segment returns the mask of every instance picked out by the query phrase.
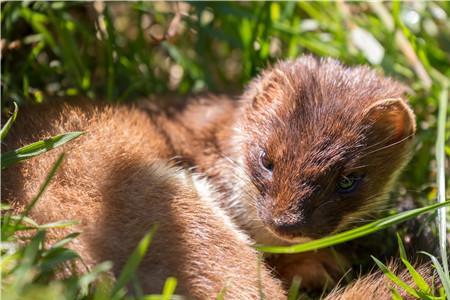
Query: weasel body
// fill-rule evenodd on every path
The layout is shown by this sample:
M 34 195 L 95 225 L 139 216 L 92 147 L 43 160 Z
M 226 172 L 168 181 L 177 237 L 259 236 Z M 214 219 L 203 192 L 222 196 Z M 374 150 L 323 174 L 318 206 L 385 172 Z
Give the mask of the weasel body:
M 406 103 L 401 85 L 364 67 L 348 68 L 331 59 L 320 60 L 308 56 L 292 61 L 282 62 L 265 71 L 251 83 L 238 101 L 226 96 L 212 96 L 191 100 L 181 109 L 161 110 L 144 103 L 133 106 L 114 106 L 102 104 L 65 104 L 33 109 L 20 115 L 4 147 L 8 150 L 63 132 L 81 130 L 87 133 L 74 142 L 8 169 L 2 176 L 2 190 L 4 197 L 18 210 L 22 210 L 34 195 L 60 151 L 67 151 L 67 158 L 45 194 L 32 212 L 32 217 L 41 223 L 73 218 L 82 222 L 77 229 L 83 231 L 78 243 L 72 245 L 91 266 L 101 261 L 112 260 L 117 273 L 139 240 L 155 223 L 159 224 L 155 240 L 139 271 L 140 282 L 146 292 L 159 292 L 166 277 L 175 275 L 181 283 L 179 293 L 203 299 L 213 298 L 224 288 L 229 299 L 256 299 L 262 291 L 268 299 L 282 299 L 285 293 L 281 283 L 260 259 L 250 244 L 288 244 L 322 237 L 344 229 L 383 207 L 392 183 L 408 160 L 415 127 L 414 115 Z M 297 270 L 307 283 L 314 272 L 320 279 L 330 272 L 324 266 L 330 258 L 319 258 L 306 269 L 289 262 L 285 268 Z M 57 231 L 54 236 L 61 236 L 68 232 Z

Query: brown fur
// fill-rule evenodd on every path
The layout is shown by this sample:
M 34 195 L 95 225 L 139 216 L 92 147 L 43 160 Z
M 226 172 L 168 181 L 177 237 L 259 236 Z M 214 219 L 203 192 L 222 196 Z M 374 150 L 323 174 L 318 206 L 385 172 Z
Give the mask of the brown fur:
M 379 77 L 373 71 L 363 68 L 345 69 L 335 61 L 329 60 L 321 63 L 310 58 L 280 64 L 252 84 L 249 91 L 262 90 L 251 97 L 252 104 L 244 108 L 242 131 L 246 135 L 242 138 L 245 167 L 256 187 L 260 192 L 254 204 L 261 219 L 266 226 L 285 238 L 302 236 L 312 238 L 322 237 L 344 227 L 349 223 L 360 220 L 351 216 L 356 212 L 364 217 L 384 206 L 389 186 L 397 173 L 408 160 L 412 136 L 415 132 L 414 117 L 404 100 L 402 87 L 391 80 Z M 360 188 L 355 193 L 340 195 L 336 193 L 335 182 L 341 175 L 357 172 L 365 175 Z M 275 163 L 272 177 L 261 169 L 258 156 L 262 148 Z
M 256 299 L 259 295 L 258 255 L 239 234 L 236 229 L 228 227 L 207 203 L 199 199 L 196 191 L 189 183 L 189 175 L 183 180 L 183 171 L 165 164 L 161 159 L 172 157 L 163 137 L 156 129 L 145 113 L 134 108 L 89 105 L 78 107 L 63 105 L 48 109 L 33 109 L 32 114 L 21 112 L 10 138 L 8 148 L 67 131 L 80 130 L 86 131 L 85 135 L 62 149 L 49 152 L 37 158 L 8 169 L 2 176 L 3 197 L 13 202 L 18 211 L 26 204 L 22 200 L 29 200 L 35 195 L 59 152 L 64 151 L 68 154 L 56 177 L 33 211 L 32 216 L 37 222 L 49 222 L 64 219 L 80 220 L 81 225 L 74 229 L 83 231 L 79 240 L 70 246 L 78 251 L 89 266 L 104 260 L 113 260 L 115 273 L 119 272 L 137 243 L 154 223 L 159 226 L 146 259 L 141 266 L 139 279 L 145 292 L 160 292 L 167 276 L 177 276 L 181 286 L 177 289 L 178 293 L 202 299 L 212 299 L 225 287 L 228 299 Z M 281 287 L 262 264 L 261 269 L 262 292 L 270 299 L 282 298 Z M 68 233 L 58 231 L 57 236 Z
M 140 269 L 140 279 L 145 291 L 158 292 L 166 276 L 177 276 L 181 282 L 180 293 L 204 299 L 214 297 L 225 285 L 229 299 L 253 299 L 259 295 L 258 255 L 249 245 L 254 241 L 258 243 L 287 244 L 302 240 L 321 237 L 342 229 L 382 208 L 391 184 L 408 159 L 412 136 L 415 131 L 414 116 L 404 100 L 402 86 L 363 67 L 346 68 L 333 60 L 317 60 L 311 57 L 304 57 L 294 61 L 282 62 L 264 72 L 252 82 L 238 102 L 224 96 L 210 96 L 188 100 L 183 108 L 162 111 L 145 102 L 133 107 L 83 104 L 49 106 L 19 113 L 5 149 L 9 149 L 66 131 L 83 130 L 86 134 L 70 144 L 8 169 L 2 176 L 3 199 L 8 199 L 19 211 L 33 197 L 58 153 L 64 150 L 68 154 L 64 164 L 42 199 L 31 214 L 39 223 L 71 218 L 80 220 L 83 233 L 77 244 L 73 245 L 90 265 L 109 259 L 113 261 L 117 273 L 137 242 L 154 223 L 159 223 L 156 239 Z M 269 299 L 283 298 L 284 293 L 280 283 L 263 263 L 260 269 L 263 291 Z M 339 177 L 355 171 L 364 175 L 359 189 L 351 194 L 337 194 L 335 182 Z M 298 263 L 296 274 L 306 278 L 312 273 L 303 266 L 304 258 L 285 257 L 278 260 L 280 274 L 292 274 L 288 269 Z M 191 171 L 207 179 L 213 188 L 211 194 L 202 192 L 192 181 Z M 260 154 L 263 149 L 275 165 L 272 175 L 261 169 Z M 311 266 L 329 265 L 330 255 L 320 255 Z M 317 268 L 319 281 L 329 277 L 329 268 Z M 253 241 L 244 237 L 243 230 Z

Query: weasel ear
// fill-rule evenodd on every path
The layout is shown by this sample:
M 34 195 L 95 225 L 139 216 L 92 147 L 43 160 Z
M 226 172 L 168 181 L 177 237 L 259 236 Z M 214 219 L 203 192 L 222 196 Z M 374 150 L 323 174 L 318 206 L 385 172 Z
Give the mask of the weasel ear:
M 245 96 L 252 101 L 253 108 L 265 107 L 264 106 L 275 101 L 280 101 L 280 99 L 283 99 L 284 93 L 287 91 L 291 92 L 291 91 L 295 92 L 289 79 L 287 75 L 277 68 L 274 68 L 263 71 L 257 78 L 252 80 L 247 89 Z
M 372 137 L 378 142 L 385 141 L 389 144 L 401 141 L 402 140 L 410 138 L 415 134 L 416 129 L 415 120 L 415 116 L 413 112 L 406 103 L 405 101 L 400 98 L 395 98 L 393 99 L 386 99 L 377 101 L 368 107 L 364 112 L 364 119 L 369 122 L 373 131 Z

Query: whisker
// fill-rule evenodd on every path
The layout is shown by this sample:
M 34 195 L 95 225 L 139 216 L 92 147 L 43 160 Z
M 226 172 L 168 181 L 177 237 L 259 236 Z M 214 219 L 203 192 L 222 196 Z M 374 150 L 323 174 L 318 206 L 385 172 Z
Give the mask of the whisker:
M 236 167 L 249 178 L 251 178 L 250 174 L 239 164 L 228 156 L 226 156 L 221 153 L 219 153 L 219 155 L 226 160 L 231 164 Z M 259 181 L 257 182 L 261 184 L 264 183 L 258 178 L 255 179 Z M 250 181 L 250 183 L 254 185 L 256 187 L 253 182 Z
M 367 146 L 364 150 L 366 150 L 366 151 L 371 149 L 381 144 L 383 144 L 387 142 L 390 138 L 390 136 L 388 136 L 383 139 L 371 145 Z
M 235 167 L 239 169 L 238 170 L 248 176 L 248 175 L 244 169 L 236 162 L 227 156 L 226 156 L 221 153 L 219 153 L 220 157 L 224 159 L 230 164 L 233 166 L 231 167 Z M 243 176 L 242 177 L 238 177 L 237 172 L 235 172 L 234 168 L 233 168 L 232 172 L 230 172 L 228 173 L 243 181 L 247 183 L 253 184 L 252 182 L 248 180 L 249 179 Z M 212 168 L 208 169 L 211 170 Z
M 398 141 L 385 146 L 384 146 L 372 151 L 370 151 L 364 154 L 362 157 L 364 157 L 371 154 L 375 153 L 379 151 L 384 150 L 386 149 L 402 143 L 408 140 L 409 138 L 413 136 L 413 134 L 411 134 Z
M 373 166 L 375 165 L 367 164 L 365 165 L 361 165 L 354 167 L 346 169 L 348 170 L 352 170 L 364 168 L 372 166 Z

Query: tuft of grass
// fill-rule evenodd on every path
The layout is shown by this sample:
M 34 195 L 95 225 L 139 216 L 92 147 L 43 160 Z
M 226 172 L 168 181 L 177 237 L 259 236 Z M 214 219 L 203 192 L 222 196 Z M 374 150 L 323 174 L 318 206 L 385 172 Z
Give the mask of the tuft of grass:
M 432 261 L 433 265 L 435 268 L 441 280 L 443 287 L 443 291 L 441 291 L 441 296 L 446 296 L 447 300 L 450 298 L 450 274 L 445 272 L 438 260 L 435 256 L 425 252 L 419 252 L 421 253 L 428 256 Z
M 413 286 L 407 283 L 400 278 L 384 264 L 372 255 L 372 258 L 385 275 L 388 278 L 398 287 L 404 291 L 409 295 L 417 299 L 430 300 L 444 300 L 450 297 L 448 291 L 449 275 L 444 272 L 436 257 L 430 254 L 423 252 L 421 253 L 428 255 L 431 259 L 437 271 L 443 286 L 443 289 L 430 286 L 426 280 L 411 264 L 408 260 L 402 240 L 399 235 L 397 235 L 400 257 L 401 260 L 410 275 L 415 286 Z M 391 289 L 393 299 L 403 299 L 400 294 L 396 289 Z M 435 295 L 438 291 L 439 295 Z

